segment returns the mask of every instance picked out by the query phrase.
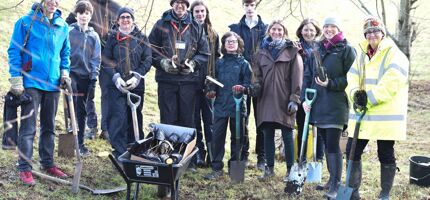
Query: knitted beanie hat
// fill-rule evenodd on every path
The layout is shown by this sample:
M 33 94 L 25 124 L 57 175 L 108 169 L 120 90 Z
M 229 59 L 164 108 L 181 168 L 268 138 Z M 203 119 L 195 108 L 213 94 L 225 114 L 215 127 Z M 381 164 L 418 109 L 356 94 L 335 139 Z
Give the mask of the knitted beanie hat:
M 126 7 L 121 7 L 123 8 L 120 8 L 117 15 L 117 19 L 119 19 L 122 14 L 125 13 L 129 13 L 134 21 L 135 17 L 134 19 L 134 10 L 130 8 Z
M 340 27 L 341 23 L 339 19 L 338 18 L 333 16 L 328 16 L 330 17 L 326 17 L 323 22 L 323 27 L 327 25 L 332 25 L 336 26 L 339 30 L 340 32 Z
M 363 33 L 366 34 L 366 32 L 367 32 L 371 30 L 380 30 L 385 36 L 385 28 L 383 24 L 379 19 L 379 18 L 372 16 L 368 16 L 364 21 L 363 29 Z

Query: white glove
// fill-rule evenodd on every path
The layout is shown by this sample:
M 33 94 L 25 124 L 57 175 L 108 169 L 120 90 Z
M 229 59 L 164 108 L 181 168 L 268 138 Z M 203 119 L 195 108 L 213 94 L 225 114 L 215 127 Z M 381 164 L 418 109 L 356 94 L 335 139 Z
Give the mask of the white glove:
M 127 85 L 125 88 L 125 89 L 130 90 L 134 90 L 132 89 L 136 88 L 140 81 L 135 77 L 133 75 L 133 77 L 126 81 L 126 85 Z
M 117 73 L 113 76 L 112 80 L 114 81 L 116 87 L 119 91 L 123 93 L 126 93 L 130 92 L 126 89 L 127 84 L 125 82 L 121 77 L 119 73 Z

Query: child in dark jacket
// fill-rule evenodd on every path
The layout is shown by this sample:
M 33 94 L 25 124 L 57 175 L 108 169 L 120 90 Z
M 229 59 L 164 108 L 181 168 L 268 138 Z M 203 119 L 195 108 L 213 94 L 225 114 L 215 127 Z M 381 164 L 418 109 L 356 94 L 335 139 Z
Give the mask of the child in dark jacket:
M 252 71 L 249 64 L 241 54 L 244 52 L 244 44 L 240 36 L 233 32 L 228 32 L 221 38 L 223 57 L 216 62 L 215 71 L 218 81 L 224 84 L 224 88 L 218 87 L 214 90 L 211 86 L 207 94 L 208 99 L 216 97 L 214 104 L 214 117 L 212 143 L 213 142 L 211 149 L 213 157 L 211 162 L 212 172 L 205 176 L 204 177 L 205 179 L 212 180 L 216 179 L 223 175 L 223 159 L 225 151 L 225 144 L 227 124 L 230 120 L 231 143 L 230 147 L 231 151 L 231 157 L 229 161 L 234 161 L 236 157 L 236 149 L 242 147 L 248 136 L 244 133 L 244 121 L 246 114 L 246 96 L 243 97 L 240 106 L 240 147 L 236 147 L 236 140 L 235 136 L 236 124 L 236 116 L 234 95 L 237 98 L 249 93 L 250 88 Z M 240 159 L 243 160 L 243 154 Z
M 74 99 L 75 110 L 79 129 L 78 134 L 78 141 L 81 155 L 89 155 L 89 151 L 84 144 L 84 140 L 85 120 L 87 115 L 86 110 L 87 99 L 93 99 L 98 75 L 101 62 L 101 48 L 99 35 L 95 32 L 93 28 L 88 25 L 93 12 L 93 8 L 92 4 L 86 1 L 81 1 L 76 4 L 74 11 L 76 15 L 77 22 L 70 25 L 69 34 L 71 47 L 70 56 L 71 63 L 70 70 L 70 75 L 72 82 L 73 93 L 75 94 Z

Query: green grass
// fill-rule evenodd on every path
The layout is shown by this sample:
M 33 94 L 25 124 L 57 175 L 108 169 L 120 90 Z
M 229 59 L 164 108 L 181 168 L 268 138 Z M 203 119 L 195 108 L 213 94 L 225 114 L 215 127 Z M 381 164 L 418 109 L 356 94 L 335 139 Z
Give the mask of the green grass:
M 430 199 L 430 189 L 409 184 L 409 156 L 416 155 L 429 155 L 430 150 L 429 125 L 430 114 L 429 110 L 430 104 L 430 71 L 426 60 L 429 54 L 430 40 L 426 36 L 430 34 L 426 20 L 421 20 L 422 34 L 413 45 L 412 66 L 413 80 L 411 86 L 409 98 L 408 131 L 408 140 L 396 143 L 395 147 L 397 160 L 400 170 L 395 179 L 395 183 L 392 193 L 392 199 Z M 202 175 L 209 173 L 211 169 L 199 169 L 197 174 L 186 173 L 181 179 L 180 186 L 180 199 L 322 199 L 323 192 L 313 191 L 315 184 L 306 184 L 304 190 L 300 196 L 288 196 L 283 192 L 284 186 L 282 180 L 285 173 L 285 162 L 277 160 L 275 168 L 276 175 L 272 180 L 265 182 L 260 182 L 256 179 L 262 173 L 254 169 L 246 170 L 245 182 L 241 184 L 231 184 L 228 175 L 217 181 L 204 181 Z M 78 195 L 72 195 L 69 186 L 58 185 L 48 181 L 37 179 L 37 185 L 31 188 L 21 185 L 15 165 L 18 156 L 16 152 L 0 150 L 0 199 L 124 199 L 125 192 L 108 196 L 93 196 L 82 189 Z M 322 21 L 324 16 L 336 13 L 343 19 L 342 29 L 352 44 L 356 44 L 362 39 L 361 28 L 361 21 L 365 16 L 348 1 L 343 0 L 329 1 L 318 1 L 304 0 L 303 5 L 304 15 L 312 17 Z M 125 184 L 107 157 L 97 157 L 98 153 L 112 150 L 107 141 L 97 140 L 86 141 L 93 155 L 84 159 L 84 165 L 81 182 L 93 188 L 107 189 L 116 187 Z M 0 97 L 9 89 L 8 80 L 7 49 L 13 25 L 17 18 L 28 12 L 31 2 L 25 0 L 23 4 L 12 10 L 0 11 L 0 78 Z M 376 199 L 379 192 L 379 164 L 376 143 L 370 142 L 368 152 L 363 155 L 363 183 L 360 189 L 363 199 Z M 228 30 L 227 25 L 239 21 L 243 12 L 239 1 L 208 1 L 212 18 L 215 28 L 221 35 Z M 146 89 L 144 111 L 144 125 L 159 121 L 159 113 L 157 103 L 157 85 L 153 78 L 156 70 L 152 69 L 146 78 Z M 260 6 L 259 11 L 266 23 L 275 18 L 282 18 L 278 12 L 276 4 L 265 3 Z M 148 34 L 153 24 L 160 16 L 163 11 L 169 8 L 167 1 L 155 1 L 154 10 L 146 29 Z M 142 0 L 128 1 L 136 8 L 140 8 L 136 14 L 137 24 L 143 26 L 145 17 L 143 13 L 147 1 Z M 69 174 L 73 174 L 75 160 L 57 157 L 55 162 Z M 156 187 L 151 185 L 143 185 L 140 194 L 141 199 L 154 199 L 156 192 Z M 57 133 L 64 133 L 63 110 L 60 102 L 57 118 Z M 290 16 L 286 21 L 290 36 L 294 39 L 294 33 L 299 21 Z M 253 151 L 255 143 L 255 127 L 251 122 L 251 161 L 255 162 L 256 157 Z M 71 9 L 75 1 L 61 1 L 65 17 Z M 424 16 L 430 8 L 429 4 L 422 4 L 417 11 L 418 16 Z M 34 147 L 33 167 L 38 170 L 38 158 L 37 147 Z M 96 95 L 96 102 L 99 112 L 100 96 L 99 90 Z M 8 0 L 2 5 L 13 6 L 16 1 Z M 389 29 L 394 27 L 395 19 L 390 17 Z M 323 173 L 325 182 L 329 176 L 324 166 Z M 289 8 L 283 7 L 282 13 L 286 13 Z M 226 159 L 230 156 L 227 148 Z M 226 148 L 230 144 L 227 140 Z

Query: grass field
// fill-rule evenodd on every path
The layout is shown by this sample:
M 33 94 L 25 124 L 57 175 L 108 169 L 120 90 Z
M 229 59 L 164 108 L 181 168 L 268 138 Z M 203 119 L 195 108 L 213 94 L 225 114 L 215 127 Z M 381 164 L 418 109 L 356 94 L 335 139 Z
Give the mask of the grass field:
M 430 188 L 424 188 L 409 184 L 409 163 L 408 158 L 413 155 L 423 155 L 430 156 L 430 125 L 428 121 L 430 117 L 430 66 L 427 59 L 430 54 L 430 27 L 426 18 L 430 5 L 426 0 L 420 0 L 420 6 L 416 13 L 421 33 L 414 45 L 411 61 L 411 82 L 410 86 L 407 140 L 398 142 L 395 147 L 397 160 L 400 170 L 397 174 L 392 192 L 392 199 L 430 199 Z M 322 199 L 323 193 L 313 190 L 315 184 L 306 184 L 304 190 L 300 196 L 287 196 L 283 191 L 284 185 L 281 180 L 285 174 L 285 162 L 276 161 L 276 175 L 272 180 L 265 182 L 259 182 L 257 178 L 262 173 L 254 169 L 247 170 L 245 182 L 241 184 L 231 184 L 228 176 L 224 176 L 220 181 L 205 181 L 201 176 L 211 171 L 207 169 L 198 169 L 197 173 L 186 173 L 180 183 L 180 199 Z M 125 199 L 125 192 L 109 196 L 94 196 L 83 190 L 77 195 L 73 195 L 68 186 L 58 185 L 48 181 L 37 179 L 37 185 L 33 187 L 22 186 L 15 166 L 18 156 L 17 152 L 0 150 L 0 199 L 30 199 L 34 200 L 45 199 Z M 364 15 L 347 0 L 320 1 L 302 0 L 303 15 L 312 17 L 321 21 L 324 16 L 336 14 L 343 19 L 342 28 L 351 44 L 355 45 L 362 39 L 361 24 Z M 86 141 L 93 155 L 84 159 L 84 165 L 81 182 L 91 187 L 104 189 L 125 185 L 122 179 L 110 162 L 107 157 L 98 157 L 98 153 L 112 150 L 106 141 L 97 139 L 90 141 Z M 6 10 L 1 9 L 17 4 L 15 0 L 5 0 L 0 10 L 0 96 L 4 96 L 9 87 L 8 78 L 7 50 L 14 22 L 21 16 L 28 12 L 32 1 L 26 1 L 14 8 Z M 371 141 L 368 153 L 363 155 L 363 183 L 360 189 L 363 199 L 376 199 L 379 192 L 379 162 L 377 156 L 376 143 Z M 238 21 L 243 14 L 239 0 L 227 0 L 223 1 L 207 0 L 210 10 L 211 18 L 216 30 L 221 34 L 228 30 L 227 25 Z M 144 123 L 159 122 L 159 115 L 157 101 L 157 86 L 154 80 L 154 68 L 146 77 L 146 89 L 144 111 Z M 288 11 L 288 7 L 279 5 L 274 1 L 265 1 L 270 3 L 263 3 L 259 10 L 266 23 L 275 18 L 282 18 Z M 128 5 L 138 10 L 136 17 L 138 25 L 143 26 L 149 12 L 146 6 L 147 0 L 119 1 L 123 5 Z M 153 24 L 160 16 L 163 11 L 169 8 L 168 1 L 156 1 L 146 29 L 148 35 Z M 74 173 L 74 160 L 56 157 L 56 163 L 70 175 Z M 156 186 L 144 185 L 140 193 L 140 199 L 154 199 L 156 192 Z M 294 40 L 294 32 L 300 21 L 289 15 L 286 22 L 290 35 Z M 59 109 L 57 117 L 57 133 L 64 133 L 63 110 Z M 60 1 L 64 16 L 67 16 L 75 1 Z M 33 157 L 34 169 L 38 169 L 37 141 Z M 396 21 L 394 17 L 388 18 L 389 28 L 393 28 Z M 391 2 L 388 6 L 391 10 L 390 14 L 395 13 L 396 7 Z M 251 149 L 255 146 L 255 135 L 251 134 Z M 99 107 L 100 98 L 98 90 L 96 97 L 96 103 Z M 324 182 L 329 177 L 324 166 Z M 255 163 L 256 157 L 252 150 L 251 160 Z M 251 133 L 255 131 L 255 127 L 251 125 Z M 0 107 L 3 107 L 3 101 L 0 101 Z M 296 13 L 299 19 L 300 14 Z

